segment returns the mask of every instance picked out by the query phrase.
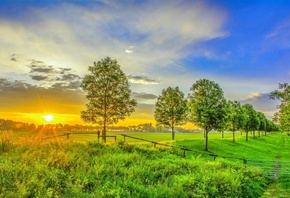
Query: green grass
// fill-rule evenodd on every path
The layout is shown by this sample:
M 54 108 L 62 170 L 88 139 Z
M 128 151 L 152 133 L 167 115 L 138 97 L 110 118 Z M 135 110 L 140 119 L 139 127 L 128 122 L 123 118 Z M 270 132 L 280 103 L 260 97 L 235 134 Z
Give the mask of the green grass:
M 113 139 L 108 138 L 108 145 L 88 141 L 97 139 L 96 135 L 71 135 L 68 141 L 65 136 L 36 143 L 32 140 L 40 134 L 29 133 L 28 138 L 22 133 L 14 133 L 13 142 L 6 142 L 5 149 L 0 156 L 0 173 L 7 176 L 0 181 L 0 197 L 40 197 L 95 197 L 139 197 L 141 193 L 145 197 L 172 197 L 176 196 L 183 197 L 266 197 L 286 197 L 290 195 L 289 177 L 282 177 L 276 180 L 272 180 L 263 176 L 262 171 L 249 166 L 245 167 L 241 160 L 223 159 L 218 157 L 215 162 L 212 156 L 203 154 L 204 140 L 202 133 L 177 133 L 175 142 L 171 140 L 171 133 L 144 133 L 128 132 L 124 134 L 149 140 L 181 146 L 185 146 L 198 152 L 186 152 L 186 158 L 182 158 L 182 151 L 161 146 L 153 147 L 152 143 L 143 143 L 142 141 L 126 138 L 126 143 L 120 142 L 123 138 L 119 132 L 109 132 L 108 135 L 116 135 L 119 143 L 115 144 Z M 232 133 L 226 133 L 225 138 L 221 138 L 221 133 L 210 133 L 209 134 L 209 153 L 225 156 L 249 159 L 277 160 L 290 160 L 289 150 L 290 146 L 290 137 L 283 133 L 275 133 L 255 138 L 249 137 L 249 142 L 245 141 L 245 137 L 236 133 L 236 142 L 232 142 Z M 33 181 L 25 181 L 25 178 L 32 178 Z M 47 133 L 43 136 L 50 136 L 54 134 Z M 272 183 L 267 187 L 265 186 L 268 182 Z M 11 190 L 10 186 L 17 190 Z M 36 189 L 34 193 L 30 191 Z
M 153 148 L 147 145 L 138 145 L 128 144 L 121 142 L 117 144 L 106 145 L 95 142 L 79 143 L 56 141 L 51 142 L 41 143 L 23 142 L 22 144 L 14 145 L 0 155 L 0 197 L 258 197 L 262 195 L 267 183 L 266 179 L 260 170 L 253 168 L 247 168 L 239 164 L 220 160 L 213 162 L 195 158 L 187 159 Z

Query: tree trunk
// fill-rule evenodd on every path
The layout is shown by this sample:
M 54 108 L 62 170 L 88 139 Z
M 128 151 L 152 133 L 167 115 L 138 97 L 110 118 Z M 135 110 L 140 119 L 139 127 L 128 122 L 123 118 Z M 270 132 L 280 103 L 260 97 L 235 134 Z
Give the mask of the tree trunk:
M 208 132 L 209 131 L 205 130 L 205 151 L 208 151 Z
M 232 132 L 233 136 L 233 142 L 235 142 L 235 131 Z
M 255 138 L 255 131 L 253 131 L 253 134 L 252 132 L 253 135 L 254 140 Z
M 172 140 L 176 139 L 175 138 L 175 135 L 174 126 L 171 127 L 172 133 Z
M 106 124 L 104 121 L 104 124 L 102 132 L 102 137 L 103 143 L 106 143 Z
M 224 131 L 222 131 L 222 138 L 224 138 Z
M 103 124 L 102 137 L 103 143 L 106 143 L 106 132 L 107 124 L 106 111 L 105 114 Z
M 246 131 L 246 141 L 248 141 L 248 131 Z

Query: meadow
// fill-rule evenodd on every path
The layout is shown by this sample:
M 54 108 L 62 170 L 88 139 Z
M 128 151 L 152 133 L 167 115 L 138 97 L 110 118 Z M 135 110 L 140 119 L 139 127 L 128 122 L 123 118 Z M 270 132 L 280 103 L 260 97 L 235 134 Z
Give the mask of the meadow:
M 289 177 L 283 177 L 274 179 L 264 174 L 264 170 L 256 166 L 245 165 L 242 161 L 219 157 L 214 160 L 212 156 L 203 153 L 203 133 L 184 133 L 176 134 L 176 140 L 172 142 L 170 133 L 137 133 L 129 132 L 125 134 L 136 137 L 178 146 L 185 146 L 197 152 L 187 152 L 186 157 L 182 157 L 182 150 L 157 145 L 155 148 L 152 144 L 128 138 L 124 142 L 120 132 L 111 132 L 107 135 L 117 135 L 117 143 L 108 137 L 108 141 L 105 145 L 98 141 L 96 135 L 71 135 L 68 141 L 65 136 L 36 141 L 33 134 L 7 132 L 1 134 L 0 177 L 0 197 L 274 197 L 286 197 L 290 195 Z M 221 133 L 209 133 L 209 154 L 213 153 L 222 156 L 242 157 L 248 159 L 258 159 L 271 160 L 279 158 L 281 160 L 290 160 L 289 149 L 289 137 L 284 133 L 269 134 L 255 139 L 251 138 L 246 142 L 244 137 L 237 133 L 237 138 L 235 143 L 231 141 L 231 133 L 225 133 L 225 137 L 221 138 Z M 45 137 L 51 137 L 52 134 L 46 133 Z

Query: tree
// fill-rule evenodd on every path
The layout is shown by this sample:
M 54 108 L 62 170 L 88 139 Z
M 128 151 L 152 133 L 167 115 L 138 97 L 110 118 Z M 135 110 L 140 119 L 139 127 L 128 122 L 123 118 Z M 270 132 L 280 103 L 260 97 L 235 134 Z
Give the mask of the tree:
M 157 123 L 171 128 L 172 134 L 172 140 L 176 139 L 175 138 L 175 126 L 185 124 L 186 120 L 187 110 L 187 101 L 184 97 L 184 94 L 180 91 L 178 87 L 173 88 L 171 87 L 166 88 L 168 89 L 163 89 L 161 94 L 158 98 L 156 103 L 155 106 L 154 116 Z
M 204 129 L 205 139 L 205 151 L 208 151 L 208 134 L 210 130 L 216 129 L 220 126 L 226 115 L 225 104 L 226 106 L 226 101 L 224 97 L 223 92 L 219 85 L 213 81 L 210 81 L 206 79 L 202 79 L 195 82 L 192 86 L 190 90 L 192 92 L 188 97 L 189 99 L 188 104 L 190 111 L 190 120 L 194 123 L 200 127 Z
M 233 142 L 235 142 L 235 132 L 238 130 L 242 129 L 246 122 L 247 118 L 247 116 L 245 110 L 242 106 L 238 101 L 229 101 L 230 111 L 230 130 L 232 131 L 233 135 Z
M 243 107 L 244 107 L 246 111 L 247 117 L 244 127 L 244 129 L 246 133 L 246 141 L 248 141 L 248 133 L 249 131 L 253 131 L 253 132 L 258 129 L 259 125 L 259 121 L 258 119 L 256 110 L 254 109 L 252 105 L 248 104 L 244 104 Z
M 285 131 L 289 132 L 290 130 L 290 85 L 287 83 L 283 83 L 285 84 L 279 84 L 279 90 L 274 90 L 276 91 L 271 92 L 270 97 L 272 99 L 277 99 L 281 101 L 281 103 L 278 107 L 279 111 L 276 115 L 277 118 L 282 130 Z
M 224 111 L 225 115 L 216 128 L 217 130 L 218 131 L 222 133 L 222 138 L 224 138 L 224 131 L 230 127 L 231 123 L 231 112 L 232 110 L 230 104 L 227 102 L 226 102 L 223 108 L 224 108 Z
M 86 93 L 86 97 L 88 101 L 87 105 L 86 103 L 87 110 L 81 112 L 81 118 L 86 122 L 91 123 L 95 123 L 101 125 L 103 129 L 102 134 L 103 141 L 106 142 L 106 133 L 108 125 L 116 123 L 120 120 L 124 120 L 126 116 L 129 116 L 134 110 L 137 104 L 135 100 L 130 98 L 131 96 L 131 92 L 128 81 L 124 73 L 121 69 L 117 61 L 108 57 L 96 62 L 95 61 L 93 66 L 89 66 L 88 70 L 91 73 L 86 75 L 82 81 L 81 86 Z
M 259 129 L 258 134 L 259 132 L 259 138 L 260 136 L 260 132 L 262 131 L 266 132 L 265 133 L 266 136 L 267 121 L 267 119 L 265 115 L 263 115 L 265 114 L 261 112 L 257 112 L 257 115 L 259 119 Z

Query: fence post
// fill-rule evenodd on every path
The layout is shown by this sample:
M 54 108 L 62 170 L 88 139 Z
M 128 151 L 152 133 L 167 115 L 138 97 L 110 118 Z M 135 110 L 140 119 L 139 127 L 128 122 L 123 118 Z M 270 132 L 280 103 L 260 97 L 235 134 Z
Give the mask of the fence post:
M 243 162 L 246 168 L 247 162 L 247 161 L 244 157 L 243 160 Z
M 115 138 L 115 142 L 116 144 L 117 137 L 116 135 Z
M 69 140 L 69 137 L 70 133 L 65 134 L 67 135 L 67 140 Z
M 123 136 L 124 136 L 124 142 L 125 144 L 126 137 L 125 133 Z
M 186 157 L 186 150 L 184 146 L 182 147 L 183 153 L 183 157 Z

